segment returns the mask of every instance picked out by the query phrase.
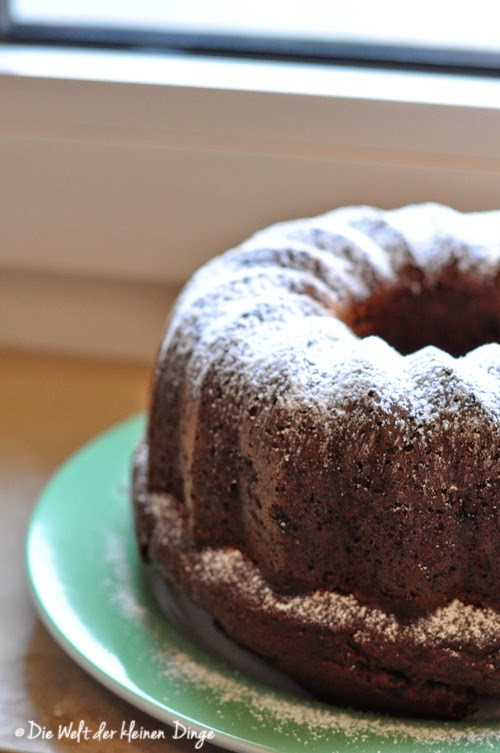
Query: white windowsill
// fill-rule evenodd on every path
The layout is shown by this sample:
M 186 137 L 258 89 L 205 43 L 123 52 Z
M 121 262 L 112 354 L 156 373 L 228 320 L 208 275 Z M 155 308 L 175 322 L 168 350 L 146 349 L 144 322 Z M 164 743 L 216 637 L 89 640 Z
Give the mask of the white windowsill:
M 15 274 L 18 301 L 38 289 L 44 306 L 63 306 L 62 287 L 48 282 L 51 274 L 76 281 L 84 275 L 102 296 L 102 279 L 123 285 L 109 297 L 118 307 L 113 316 L 131 322 L 140 332 L 138 294 L 129 287 L 136 281 L 145 296 L 148 284 L 159 302 L 158 285 L 176 286 L 209 258 L 271 222 L 318 213 L 345 204 L 372 204 L 386 207 L 421 201 L 439 201 L 467 211 L 500 207 L 500 80 L 487 78 L 222 59 L 148 53 L 0 46 L 0 127 L 1 201 L 0 283 Z M 106 351 L 106 335 L 97 350 Z M 59 336 L 57 347 L 64 347 L 65 337 Z M 128 355 L 140 354 L 133 344 Z M 8 336 L 0 330 L 0 342 Z
M 3 230 L 5 242 L 0 250 L 0 265 L 180 282 L 202 262 L 265 224 L 285 218 L 321 212 L 341 203 L 369 203 L 385 206 L 432 199 L 472 209 L 497 206 L 500 171 L 500 80 L 448 75 L 367 70 L 285 63 L 243 61 L 155 54 L 6 46 L 0 48 L 0 150 L 4 175 Z
M 309 63 L 279 62 L 167 53 L 109 51 L 13 45 L 0 47 L 0 74 L 40 78 L 178 87 L 299 95 L 372 100 L 495 109 L 500 109 L 500 82 L 492 78 L 449 74 L 352 67 Z

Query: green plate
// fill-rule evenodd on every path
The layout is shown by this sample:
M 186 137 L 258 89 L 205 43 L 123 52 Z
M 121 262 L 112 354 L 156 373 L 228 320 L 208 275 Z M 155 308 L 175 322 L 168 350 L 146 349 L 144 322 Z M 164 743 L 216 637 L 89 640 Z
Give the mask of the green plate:
M 234 751 L 273 751 L 281 753 L 350 753 L 356 751 L 367 753 L 461 753 L 500 752 L 500 732 L 498 723 L 453 723 L 420 722 L 345 710 L 302 699 L 273 690 L 216 659 L 170 624 L 157 606 L 142 573 L 135 547 L 128 491 L 132 450 L 144 428 L 144 417 L 135 417 L 113 428 L 81 449 L 53 477 L 36 506 L 27 536 L 27 568 L 34 597 L 43 620 L 61 646 L 92 675 L 118 695 L 162 721 L 173 724 L 176 720 L 195 730 L 214 730 L 216 743 Z

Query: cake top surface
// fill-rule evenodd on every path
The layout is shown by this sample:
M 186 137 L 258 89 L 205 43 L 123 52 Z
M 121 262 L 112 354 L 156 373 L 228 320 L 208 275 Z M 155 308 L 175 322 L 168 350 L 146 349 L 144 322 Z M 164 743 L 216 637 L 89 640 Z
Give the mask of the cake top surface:
M 359 337 L 338 311 L 365 302 L 376 292 L 391 289 L 409 269 L 412 277 L 404 282 L 416 293 L 424 284 L 431 285 L 450 269 L 461 279 L 478 280 L 496 297 L 495 306 L 500 310 L 500 212 L 463 214 L 439 205 L 427 204 L 386 211 L 365 207 L 339 209 L 311 219 L 280 223 L 260 232 L 238 247 L 214 260 L 197 272 L 182 294 L 170 321 L 159 359 L 171 348 L 189 358 L 188 373 L 194 389 L 201 384 L 209 364 L 217 360 L 221 369 L 242 374 L 241 381 L 254 382 L 259 395 L 271 391 L 286 411 L 301 410 L 305 404 L 314 412 L 351 413 L 355 401 L 376 403 L 380 413 L 398 416 L 393 407 L 397 403 L 404 424 L 409 414 L 420 426 L 456 424 L 457 429 L 473 431 L 476 421 L 499 421 L 500 345 L 493 343 L 474 348 L 458 358 L 431 344 L 405 356 L 378 335 Z M 464 401 L 468 402 L 467 428 L 462 418 Z M 461 328 L 460 316 L 451 326 Z

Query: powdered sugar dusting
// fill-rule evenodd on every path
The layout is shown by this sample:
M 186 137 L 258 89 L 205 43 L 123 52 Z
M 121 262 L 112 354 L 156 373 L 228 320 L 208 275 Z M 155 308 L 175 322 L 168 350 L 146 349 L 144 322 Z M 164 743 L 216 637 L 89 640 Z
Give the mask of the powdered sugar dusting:
M 421 640 L 429 640 L 450 645 L 454 643 L 471 642 L 478 646 L 485 646 L 500 642 L 500 614 L 492 609 L 486 608 L 479 609 L 469 605 L 465 605 L 456 598 L 449 604 L 435 611 L 425 618 L 420 619 L 413 629 L 414 635 Z
M 339 631 L 362 626 L 355 635 L 362 642 L 366 637 L 366 632 L 389 641 L 401 640 L 410 641 L 416 644 L 428 642 L 446 646 L 472 643 L 480 647 L 495 646 L 500 641 L 500 614 L 492 609 L 472 607 L 457 600 L 409 624 L 401 624 L 394 615 L 362 604 L 353 595 L 321 590 L 304 595 L 287 597 L 276 594 L 263 579 L 258 569 L 237 549 L 218 549 L 206 548 L 199 553 L 192 555 L 188 564 L 205 583 L 226 584 L 228 588 L 237 588 L 243 598 L 254 606 L 284 614 L 304 625 L 309 624 L 321 625 Z
M 479 647 L 497 647 L 500 642 L 500 614 L 493 609 L 476 607 L 464 604 L 458 599 L 409 623 L 400 623 L 394 615 L 362 604 L 351 594 L 343 594 L 333 591 L 319 590 L 298 596 L 282 596 L 274 592 L 264 580 L 259 570 L 238 548 L 204 548 L 200 551 L 183 552 L 181 545 L 183 523 L 176 511 L 176 504 L 169 495 L 150 494 L 150 508 L 158 516 L 159 534 L 171 546 L 177 546 L 185 568 L 194 572 L 206 584 L 225 584 L 228 589 L 237 589 L 243 599 L 253 606 L 267 610 L 272 609 L 304 624 L 322 625 L 337 630 L 344 630 L 349 627 L 355 628 L 357 638 L 362 642 L 366 639 L 367 631 L 389 641 L 401 640 L 447 646 L 472 644 Z

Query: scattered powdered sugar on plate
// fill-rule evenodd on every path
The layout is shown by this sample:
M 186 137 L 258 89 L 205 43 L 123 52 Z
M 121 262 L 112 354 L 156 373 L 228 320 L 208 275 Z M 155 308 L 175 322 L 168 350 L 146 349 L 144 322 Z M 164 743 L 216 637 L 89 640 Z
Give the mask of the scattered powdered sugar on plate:
M 105 560 L 111 576 L 104 581 L 110 600 L 117 605 L 125 618 L 133 622 L 143 622 L 147 614 L 147 608 L 141 604 L 133 588 L 133 571 L 122 541 L 118 534 L 109 533 L 106 539 Z
M 372 735 L 402 743 L 406 740 L 412 740 L 423 746 L 433 746 L 433 753 L 437 753 L 436 744 L 463 743 L 487 745 L 491 750 L 498 750 L 500 731 L 493 728 L 471 724 L 454 724 L 431 722 L 419 722 L 382 715 L 370 714 L 326 706 L 306 700 L 285 696 L 263 687 L 252 687 L 243 677 L 236 674 L 231 676 L 185 652 L 166 647 L 155 657 L 162 667 L 162 673 L 170 680 L 188 681 L 215 694 L 220 707 L 220 716 L 224 716 L 224 706 L 228 704 L 228 713 L 234 714 L 233 704 L 241 704 L 246 712 L 250 712 L 256 723 L 272 724 L 273 729 L 285 735 L 292 733 L 304 734 L 303 744 L 307 747 L 308 741 L 324 739 L 326 734 L 342 734 L 349 740 L 361 742 Z

